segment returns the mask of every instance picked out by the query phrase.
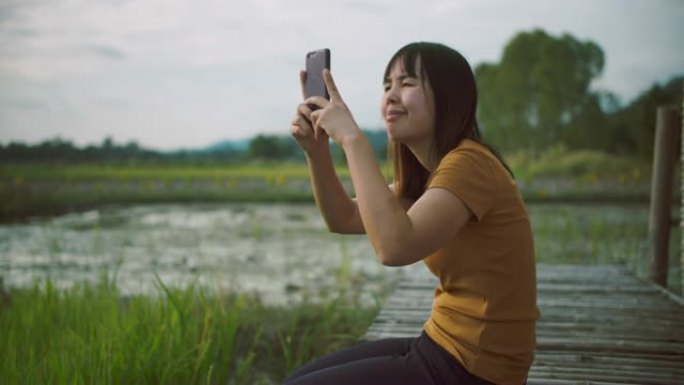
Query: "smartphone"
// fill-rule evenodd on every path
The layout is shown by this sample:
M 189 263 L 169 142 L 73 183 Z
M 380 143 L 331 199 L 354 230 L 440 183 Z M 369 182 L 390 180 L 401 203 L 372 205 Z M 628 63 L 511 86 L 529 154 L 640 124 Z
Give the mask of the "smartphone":
M 322 96 L 329 100 L 330 99 L 323 76 L 323 69 L 327 69 L 330 70 L 330 50 L 326 48 L 313 51 L 307 53 L 306 58 L 306 71 L 305 94 L 306 98 L 313 96 Z

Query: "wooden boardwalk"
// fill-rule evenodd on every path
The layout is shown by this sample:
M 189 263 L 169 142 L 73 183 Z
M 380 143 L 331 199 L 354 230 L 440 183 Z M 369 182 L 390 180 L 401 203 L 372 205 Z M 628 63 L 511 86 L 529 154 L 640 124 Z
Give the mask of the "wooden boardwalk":
M 527 385 L 652 384 L 684 384 L 684 304 L 676 297 L 670 296 L 653 284 L 638 279 L 626 268 L 614 266 L 538 265 L 538 303 L 541 313 L 537 326 L 537 349 Z M 390 297 L 364 338 L 370 340 L 391 337 L 418 336 L 429 313 L 437 280 L 422 266 L 408 268 L 398 288 Z

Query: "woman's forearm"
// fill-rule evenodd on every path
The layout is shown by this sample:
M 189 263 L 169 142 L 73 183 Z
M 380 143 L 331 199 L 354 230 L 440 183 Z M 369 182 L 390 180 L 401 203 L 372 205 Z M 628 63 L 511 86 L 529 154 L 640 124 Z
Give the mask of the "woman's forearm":
M 400 201 L 388 187 L 378 165 L 371 147 L 366 137 L 362 135 L 358 135 L 349 139 L 343 144 L 356 194 L 358 210 L 369 238 L 381 262 L 387 265 L 393 265 L 401 258 L 397 256 L 402 252 L 402 242 L 412 229 L 412 223 Z
M 359 217 L 357 205 L 351 198 L 343 186 L 335 171 L 329 148 L 326 147 L 314 156 L 307 154 L 307 160 L 311 181 L 311 187 L 317 206 L 323 217 L 330 231 L 339 233 L 356 234 L 360 234 L 364 233 L 363 225 Z

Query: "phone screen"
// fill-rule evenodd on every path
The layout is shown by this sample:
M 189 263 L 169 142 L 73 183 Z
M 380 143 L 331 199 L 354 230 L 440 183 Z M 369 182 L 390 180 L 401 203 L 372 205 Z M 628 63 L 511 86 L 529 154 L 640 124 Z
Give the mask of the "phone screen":
M 322 96 L 330 100 L 323 76 L 323 69 L 326 68 L 330 71 L 330 50 L 326 48 L 308 52 L 306 56 L 306 72 L 305 93 L 306 97 L 317 96 Z

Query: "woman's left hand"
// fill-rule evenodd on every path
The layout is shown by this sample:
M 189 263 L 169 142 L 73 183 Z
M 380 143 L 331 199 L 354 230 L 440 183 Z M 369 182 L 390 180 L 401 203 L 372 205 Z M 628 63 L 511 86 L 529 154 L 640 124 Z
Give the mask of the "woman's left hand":
M 344 147 L 344 143 L 348 140 L 363 135 L 361 131 L 348 108 L 342 99 L 329 70 L 325 69 L 323 74 L 327 89 L 330 96 L 330 100 L 318 96 L 307 98 L 305 104 L 310 105 L 314 105 L 320 108 L 311 114 L 314 131 L 316 138 L 322 130 L 338 144 Z

